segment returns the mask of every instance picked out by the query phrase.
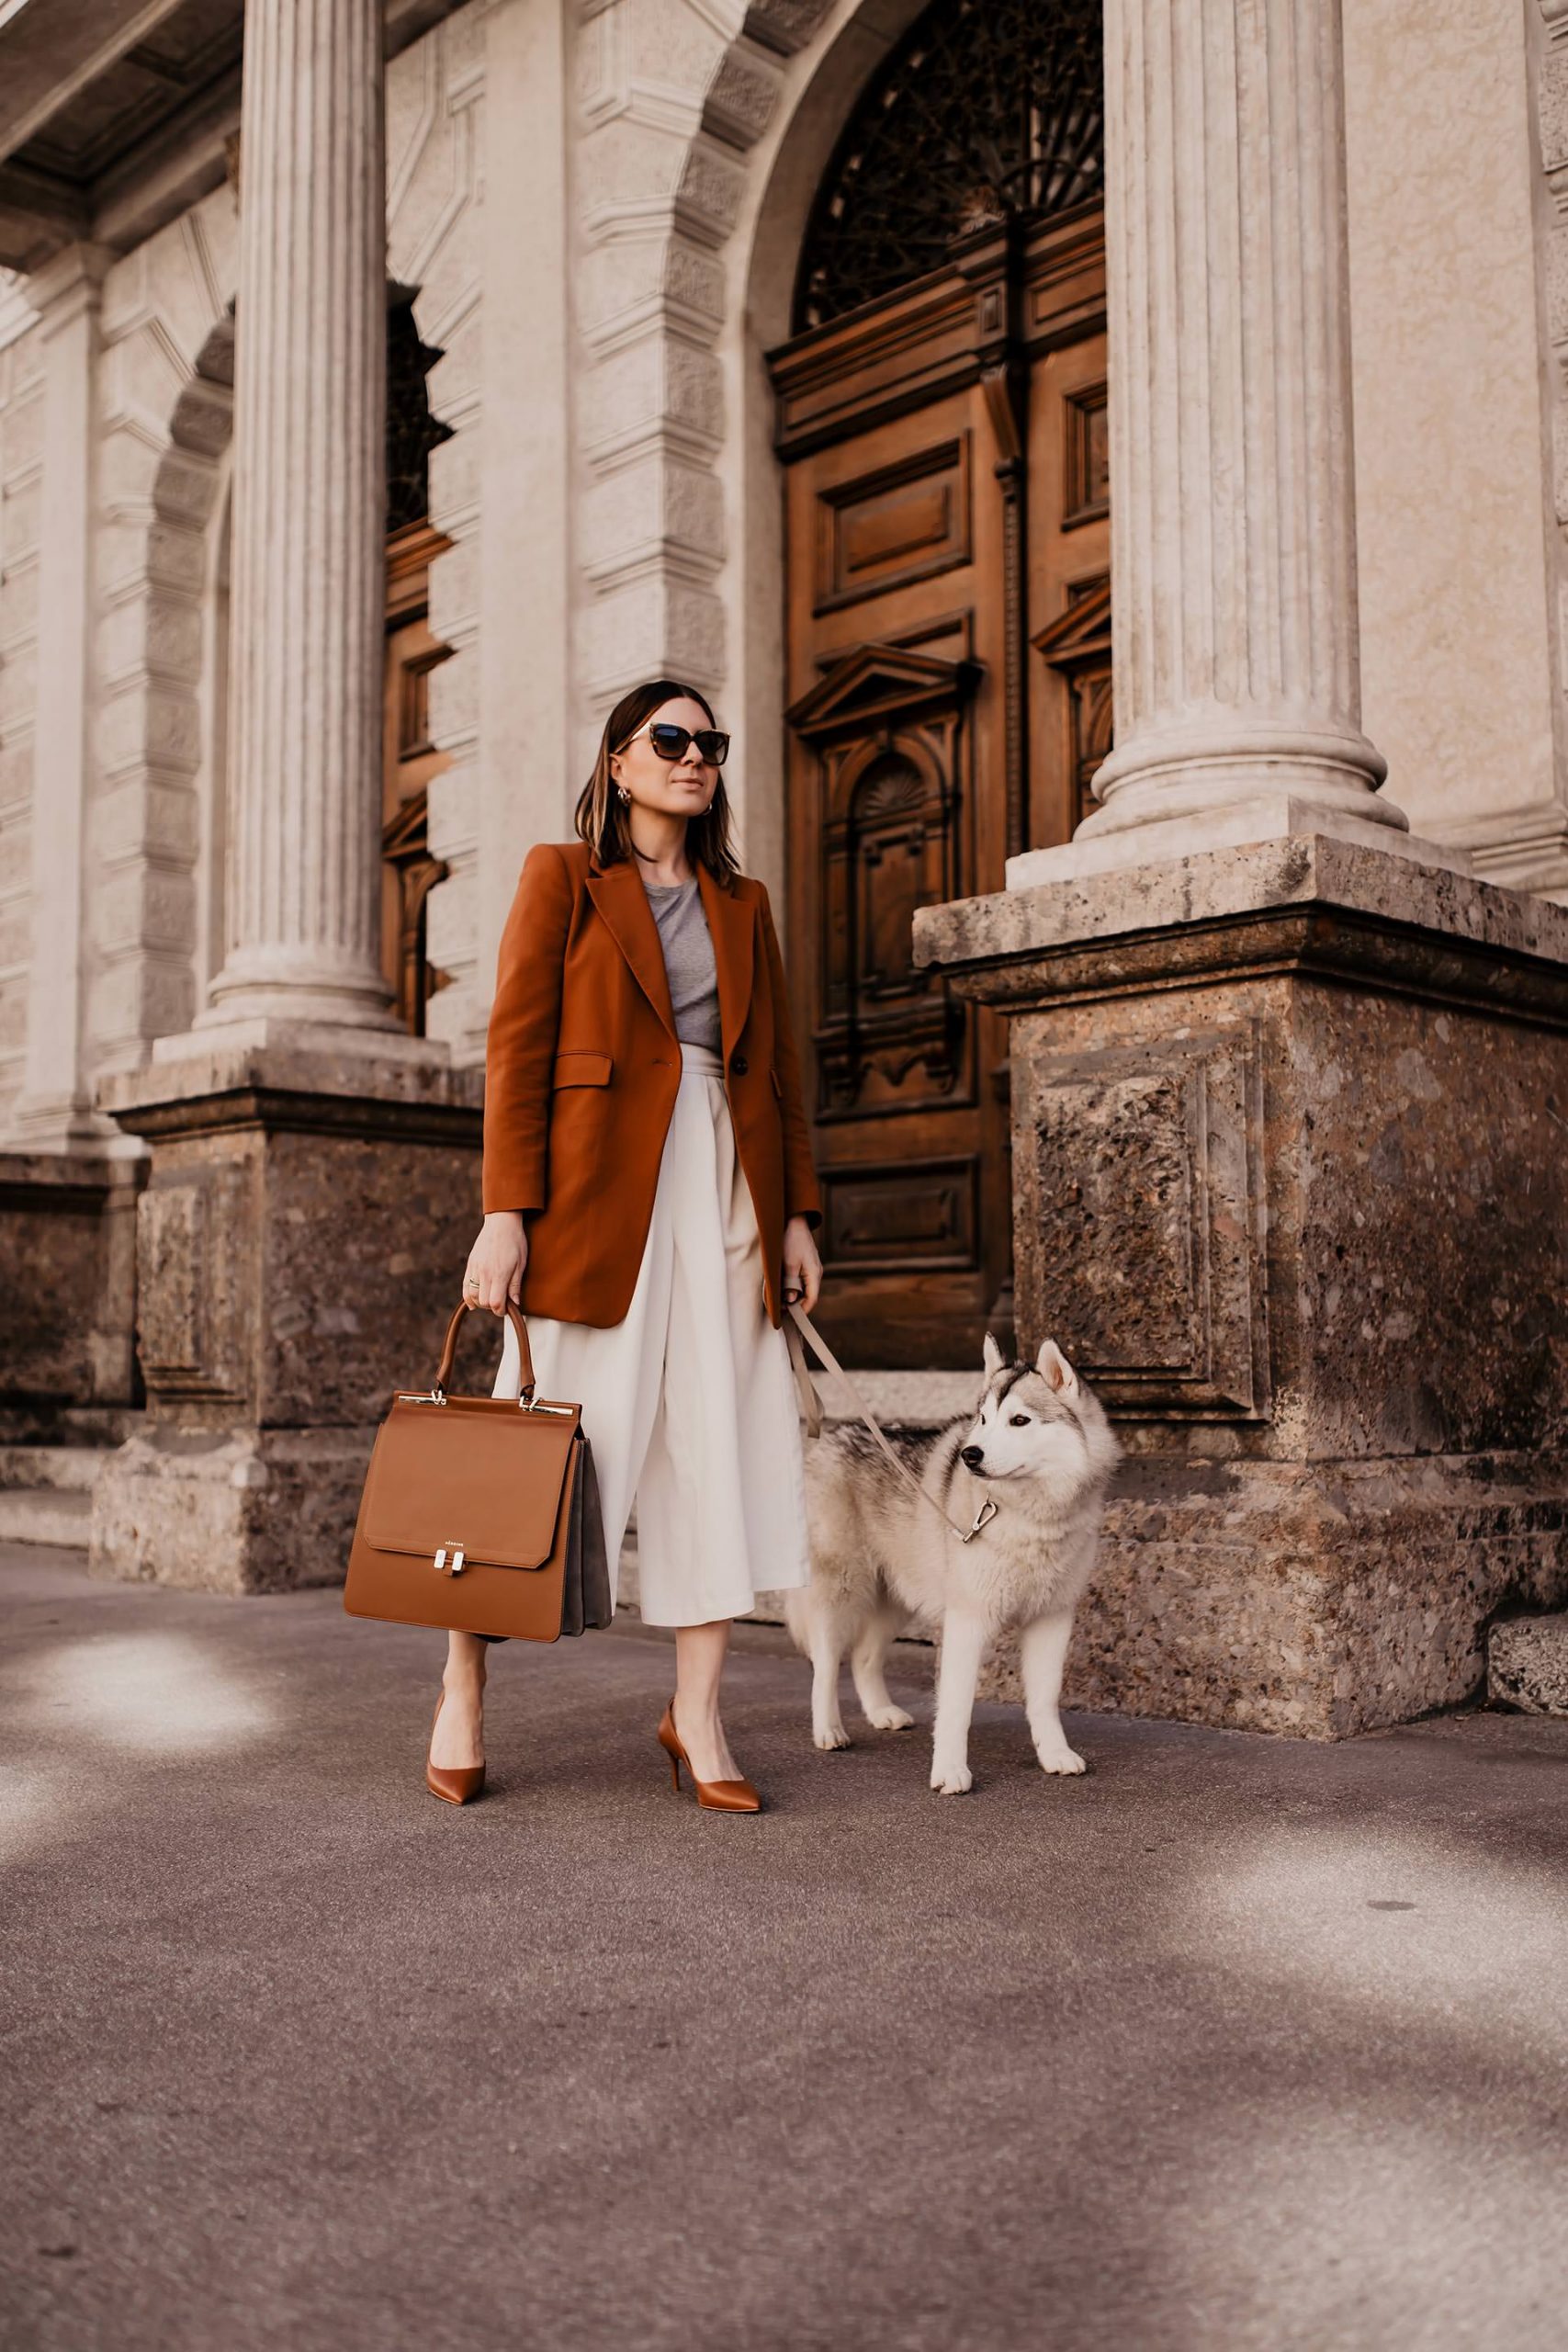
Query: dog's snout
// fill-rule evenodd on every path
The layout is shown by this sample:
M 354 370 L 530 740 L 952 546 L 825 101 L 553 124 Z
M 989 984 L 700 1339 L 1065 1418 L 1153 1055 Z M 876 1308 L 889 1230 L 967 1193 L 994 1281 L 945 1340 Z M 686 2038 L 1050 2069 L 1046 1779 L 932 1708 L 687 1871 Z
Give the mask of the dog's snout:
M 965 1445 L 962 1450 L 961 1457 L 966 1466 L 973 1471 L 978 1470 L 983 1464 L 984 1457 L 983 1448 L 979 1444 L 973 1443 Z

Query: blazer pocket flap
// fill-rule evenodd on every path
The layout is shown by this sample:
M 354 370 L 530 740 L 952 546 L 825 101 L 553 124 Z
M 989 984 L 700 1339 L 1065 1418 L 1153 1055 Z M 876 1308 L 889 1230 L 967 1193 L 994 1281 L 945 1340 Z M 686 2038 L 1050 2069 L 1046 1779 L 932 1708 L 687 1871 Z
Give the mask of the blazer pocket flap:
M 555 1089 L 581 1085 L 604 1086 L 609 1084 L 613 1067 L 613 1057 L 607 1053 L 591 1050 L 569 1050 L 557 1054 L 554 1060 L 553 1085 Z

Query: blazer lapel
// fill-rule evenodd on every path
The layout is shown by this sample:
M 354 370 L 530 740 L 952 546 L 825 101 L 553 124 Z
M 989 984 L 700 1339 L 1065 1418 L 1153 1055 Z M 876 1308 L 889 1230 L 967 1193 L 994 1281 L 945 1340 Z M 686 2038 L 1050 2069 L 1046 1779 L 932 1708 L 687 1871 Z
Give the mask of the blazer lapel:
M 659 932 L 640 874 L 628 861 L 602 868 L 592 866 L 587 878 L 588 892 L 649 1002 L 672 1037 L 676 1031 Z M 727 1065 L 744 1028 L 753 989 L 756 905 L 750 894 L 726 892 L 700 865 L 699 889 L 714 945 L 724 1056 Z
M 726 892 L 704 866 L 698 865 L 699 888 L 715 949 L 724 1057 L 727 1067 L 743 1031 L 752 995 L 756 904 L 750 894 Z
M 602 869 L 589 871 L 587 890 L 648 999 L 672 1038 L 675 1035 L 674 1018 L 660 943 L 651 907 L 639 873 L 630 862 L 621 862 Z

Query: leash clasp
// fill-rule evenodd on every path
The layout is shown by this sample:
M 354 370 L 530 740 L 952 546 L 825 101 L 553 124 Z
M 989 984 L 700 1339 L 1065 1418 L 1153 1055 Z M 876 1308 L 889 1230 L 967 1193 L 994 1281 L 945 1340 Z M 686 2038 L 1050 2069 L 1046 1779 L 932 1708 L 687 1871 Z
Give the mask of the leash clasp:
M 998 1507 L 994 1498 L 987 1497 L 982 1500 L 970 1528 L 961 1538 L 961 1542 L 966 1544 L 997 1515 Z

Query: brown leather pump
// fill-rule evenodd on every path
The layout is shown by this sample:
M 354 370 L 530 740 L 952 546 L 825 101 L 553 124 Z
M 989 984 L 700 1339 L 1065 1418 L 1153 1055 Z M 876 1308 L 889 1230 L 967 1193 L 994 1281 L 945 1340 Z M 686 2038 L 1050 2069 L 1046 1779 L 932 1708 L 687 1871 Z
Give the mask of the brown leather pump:
M 466 1804 L 478 1797 L 484 1788 L 486 1768 L 482 1762 L 476 1767 L 457 1768 L 438 1768 L 430 1761 L 427 1754 L 426 1775 L 427 1787 L 433 1794 L 446 1802 L 458 1805 Z M 443 1690 L 433 1722 L 433 1736 L 446 1694 Z
M 680 1789 L 680 1765 L 684 1762 L 691 1776 L 697 1801 L 701 1807 L 732 1813 L 759 1813 L 761 1809 L 761 1794 L 746 1778 L 704 1782 L 695 1773 L 675 1727 L 671 1698 L 658 1727 L 657 1737 L 671 1759 L 673 1787 Z

